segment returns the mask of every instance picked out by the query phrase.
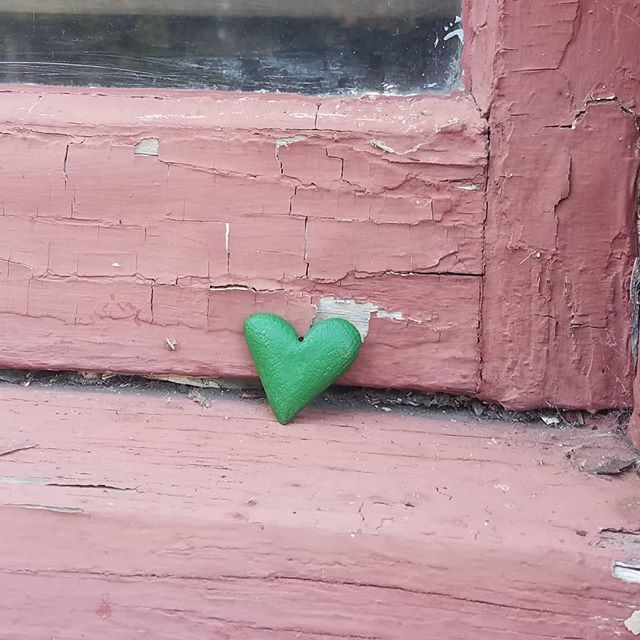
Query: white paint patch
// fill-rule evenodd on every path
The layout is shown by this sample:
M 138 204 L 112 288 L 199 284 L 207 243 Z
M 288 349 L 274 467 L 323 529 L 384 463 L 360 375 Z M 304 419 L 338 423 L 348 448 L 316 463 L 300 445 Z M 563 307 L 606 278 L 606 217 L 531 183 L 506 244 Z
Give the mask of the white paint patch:
M 409 149 L 405 151 L 399 151 L 393 148 L 387 144 L 383 141 L 379 140 L 372 140 L 370 144 L 374 147 L 387 153 L 403 156 L 419 151 L 424 145 L 424 143 L 419 143 Z
M 372 140 L 371 143 L 372 146 L 381 150 L 388 153 L 396 154 L 396 151 L 391 147 L 382 141 L 378 140 Z
M 307 136 L 301 135 L 295 135 L 297 136 L 285 137 L 279 138 L 276 140 L 275 153 L 276 158 L 279 158 L 279 152 L 281 148 L 290 146 L 290 145 L 301 142 L 307 140 Z
M 46 478 L 30 477 L 24 477 L 2 476 L 0 479 L 0 483 L 4 484 L 23 485 L 45 485 L 50 481 Z
M 229 249 L 230 229 L 230 223 L 225 223 L 225 251 L 228 257 L 229 253 Z
M 613 566 L 613 570 L 612 572 L 614 577 L 624 582 L 634 584 L 640 584 L 640 564 L 632 564 L 619 562 L 615 562 Z
M 155 138 L 147 138 L 140 140 L 135 146 L 134 151 L 134 155 L 139 156 L 158 156 L 159 152 L 160 144 L 159 139 Z
M 198 120 L 203 119 L 206 117 L 203 115 L 175 114 L 166 114 L 158 113 L 156 114 L 149 114 L 137 117 L 137 119 L 144 122 L 150 121 L 165 120 L 177 119 L 178 120 Z
M 377 317 L 383 319 L 404 320 L 404 315 L 399 311 L 395 311 L 391 312 L 383 310 L 379 310 L 375 313 Z
M 455 127 L 461 123 L 460 119 L 456 117 L 451 118 L 444 123 L 436 123 L 434 126 L 434 132 L 438 134 L 445 131 L 451 127 Z
M 456 187 L 461 190 L 471 191 L 475 191 L 481 188 L 477 185 L 471 184 L 467 184 L 469 185 L 463 185 Z
M 296 112 L 296 113 L 289 114 L 293 117 L 300 119 L 314 119 L 315 121 L 316 116 L 315 114 L 303 113 Z
M 625 627 L 634 635 L 636 636 L 640 635 L 640 610 L 636 610 L 624 623 Z
M 443 39 L 445 41 L 449 40 L 449 39 L 457 36 L 462 44 L 463 42 L 464 44 L 464 37 L 463 30 L 461 29 L 456 29 L 446 34 Z
M 400 321 L 405 319 L 401 311 L 391 311 L 383 310 L 373 303 L 361 302 L 349 299 L 338 299 L 328 296 L 320 298 L 317 307 L 317 311 L 314 322 L 330 318 L 342 318 L 352 323 L 358 330 L 363 340 L 367 337 L 369 326 L 372 315 L 381 318 L 396 320 Z
M 34 504 L 16 503 L 9 503 L 4 506 L 13 506 L 19 508 L 31 509 L 36 510 L 42 510 L 60 513 L 83 513 L 83 510 L 81 508 L 71 507 L 67 507 L 47 505 Z

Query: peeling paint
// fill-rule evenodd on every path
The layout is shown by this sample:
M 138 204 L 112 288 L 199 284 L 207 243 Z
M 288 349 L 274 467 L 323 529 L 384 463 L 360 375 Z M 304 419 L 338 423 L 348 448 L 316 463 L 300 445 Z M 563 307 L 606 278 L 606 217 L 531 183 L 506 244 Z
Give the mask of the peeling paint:
M 613 566 L 612 574 L 616 578 L 625 582 L 635 584 L 640 584 L 640 564 L 634 564 L 619 562 L 615 562 Z
M 179 122 L 159 115 L 143 125 L 140 120 L 158 111 L 153 97 L 106 92 L 97 95 L 27 87 L 5 109 L 22 114 L 39 99 L 26 128 L 7 112 L 1 152 L 14 160 L 0 201 L 0 235 L 5 241 L 5 254 L 0 246 L 0 277 L 5 283 L 0 301 L 3 359 L 14 366 L 103 369 L 154 374 L 209 374 L 222 377 L 252 376 L 255 372 L 240 343 L 242 320 L 252 313 L 266 311 L 288 318 L 302 335 L 314 320 L 320 295 L 372 303 L 360 324 L 364 335 L 373 316 L 376 336 L 367 335 L 371 352 L 417 345 L 409 357 L 380 367 L 351 368 L 349 381 L 362 385 L 434 387 L 437 383 L 467 394 L 476 388 L 478 373 L 478 280 L 481 264 L 485 194 L 456 188 L 481 182 L 486 174 L 486 125 L 471 98 L 464 96 L 452 102 L 433 97 L 340 99 L 251 96 L 166 96 L 164 112 L 205 117 L 195 122 Z M 461 123 L 440 134 L 433 125 L 454 119 Z M 317 126 L 297 118 L 305 109 Z M 372 147 L 372 138 L 394 153 Z M 447 347 L 433 353 L 437 341 Z
M 307 136 L 303 135 L 294 135 L 296 136 L 283 137 L 277 138 L 275 146 L 275 157 L 279 160 L 279 153 L 281 148 L 290 146 L 290 145 L 305 141 L 307 140 Z
M 418 151 L 424 147 L 424 143 L 419 143 L 410 148 L 405 151 L 399 151 L 393 148 L 389 145 L 383 141 L 379 140 L 371 140 L 371 146 L 387 153 L 401 156 L 405 156 Z
M 329 296 L 324 296 L 318 301 L 317 308 L 317 312 L 314 322 L 329 318 L 336 317 L 345 319 L 352 323 L 359 331 L 363 340 L 367 336 L 372 315 L 376 317 L 400 321 L 406 319 L 401 311 L 389 311 L 381 309 L 376 305 L 368 302 L 360 302 L 350 299 L 339 299 Z
M 0 476 L 0 484 L 25 485 L 46 485 L 50 481 L 46 478 L 28 477 Z
M 481 106 L 488 115 L 491 130 L 481 318 L 483 362 L 480 395 L 496 397 L 508 408 L 522 410 L 546 405 L 597 410 L 630 406 L 633 366 L 629 351 L 631 328 L 628 281 L 637 251 L 633 216 L 633 187 L 638 171 L 638 128 L 627 107 L 638 103 L 640 85 L 626 72 L 637 60 L 637 35 L 620 16 L 637 6 L 637 0 L 617 0 L 616 4 L 592 0 L 542 1 L 533 3 L 503 3 L 491 16 L 491 22 L 473 48 L 474 34 L 468 30 L 470 58 L 482 54 L 478 46 L 490 41 L 493 48 L 488 86 L 480 89 Z M 585 62 L 585 52 L 600 50 L 600 54 Z
M 231 290 L 240 291 L 248 291 L 257 292 L 258 290 L 254 287 L 238 284 L 231 284 L 227 285 L 212 286 L 208 289 L 213 292 L 220 291 L 227 291 Z
M 630 617 L 625 620 L 624 624 L 627 630 L 636 636 L 640 635 L 640 610 L 636 610 Z
M 144 138 L 138 142 L 135 146 L 134 151 L 134 155 L 139 156 L 159 156 L 160 142 L 158 138 Z

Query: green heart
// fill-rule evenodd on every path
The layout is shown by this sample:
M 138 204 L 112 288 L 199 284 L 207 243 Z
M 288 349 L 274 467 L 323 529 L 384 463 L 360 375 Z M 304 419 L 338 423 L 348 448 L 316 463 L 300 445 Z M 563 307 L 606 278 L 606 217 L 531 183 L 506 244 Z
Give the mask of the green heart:
M 247 343 L 272 410 L 280 423 L 287 424 L 306 406 L 345 372 L 355 359 L 362 344 L 361 336 L 355 326 L 346 320 L 338 318 L 330 318 L 314 324 L 304 338 L 298 338 L 296 331 L 287 321 L 273 314 L 255 314 L 245 319 L 244 330 Z

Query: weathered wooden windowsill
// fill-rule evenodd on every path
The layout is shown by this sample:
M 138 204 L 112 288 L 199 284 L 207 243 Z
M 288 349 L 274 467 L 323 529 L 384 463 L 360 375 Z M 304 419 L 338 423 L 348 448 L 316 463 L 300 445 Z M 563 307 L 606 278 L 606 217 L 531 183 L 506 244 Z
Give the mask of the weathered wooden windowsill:
M 632 474 L 607 481 L 579 469 L 608 455 L 633 455 L 603 427 L 596 431 L 475 423 L 462 415 L 422 417 L 380 412 L 310 407 L 296 423 L 286 428 L 274 423 L 265 404 L 220 398 L 196 403 L 177 393 L 2 386 L 0 393 L 0 513 L 2 517 L 0 627 L 12 637 L 33 640 L 49 637 L 107 637 L 111 640 L 130 640 L 133 631 L 161 640 L 203 637 L 292 640 L 327 638 L 489 640 L 559 638 L 597 640 L 628 636 L 624 624 L 637 608 L 637 585 L 612 575 L 627 576 L 637 554 L 638 478 Z

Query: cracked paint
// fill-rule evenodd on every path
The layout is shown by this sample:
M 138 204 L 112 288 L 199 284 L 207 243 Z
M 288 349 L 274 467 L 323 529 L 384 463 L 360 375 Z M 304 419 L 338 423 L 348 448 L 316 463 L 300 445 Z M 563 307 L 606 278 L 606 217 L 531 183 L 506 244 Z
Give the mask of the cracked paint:
M 486 9 L 482 29 L 472 33 L 470 44 L 490 31 L 497 49 L 490 53 L 493 73 L 490 86 L 473 88 L 488 113 L 491 138 L 484 259 L 485 275 L 482 299 L 482 396 L 496 398 L 509 408 L 524 409 L 549 405 L 594 410 L 630 406 L 633 367 L 630 346 L 631 318 L 627 283 L 636 253 L 635 223 L 632 219 L 635 185 L 639 167 L 637 122 L 632 110 L 640 98 L 637 85 L 625 71 L 637 56 L 637 33 L 624 17 L 637 3 L 633 0 L 621 0 L 611 11 L 599 0 L 545 1 L 505 6 L 500 14 Z M 585 52 L 598 50 L 604 40 L 614 45 L 585 64 Z
M 614 562 L 612 573 L 613 577 L 628 583 L 635 584 L 640 584 L 640 565 L 636 564 L 621 562 Z
M 5 284 L 0 292 L 0 345 L 6 365 L 45 362 L 58 367 L 161 371 L 170 355 L 173 374 L 248 375 L 248 357 L 236 340 L 238 319 L 266 305 L 292 315 L 303 331 L 313 319 L 318 297 L 364 301 L 405 318 L 370 317 L 363 368 L 353 374 L 360 384 L 461 389 L 516 408 L 552 405 L 595 409 L 628 406 L 631 400 L 630 328 L 627 281 L 635 253 L 635 194 L 638 164 L 637 86 L 628 56 L 637 40 L 637 28 L 626 16 L 633 15 L 634 0 L 624 0 L 607 7 L 594 0 L 554 2 L 533 3 L 468 3 L 464 14 L 466 94 L 447 97 L 365 97 L 357 99 L 218 94 L 171 94 L 22 87 L 3 89 L 0 151 L 13 162 L 1 170 L 0 267 Z M 595 50 L 605 40 L 613 47 L 584 68 L 584 50 Z M 60 331 L 60 343 L 43 343 L 41 332 Z M 386 285 L 404 276 L 390 303 Z M 20 346 L 10 339 L 17 326 L 27 337 Z M 165 341 L 169 334 L 181 347 L 169 354 Z M 398 352 L 417 352 L 402 365 Z M 217 290 L 232 283 L 247 290 Z M 435 295 L 440 285 L 453 297 Z M 446 367 L 446 383 L 437 373 Z
M 392 320 L 404 320 L 404 314 L 400 311 L 392 311 L 382 310 L 374 304 L 365 302 L 359 302 L 355 300 L 345 300 L 337 299 L 329 296 L 325 296 L 320 298 L 317 304 L 317 313 L 314 321 L 319 321 L 334 317 L 342 318 L 352 323 L 358 330 L 363 340 L 367 337 L 370 322 L 372 315 L 381 318 Z
M 436 362 L 446 359 L 446 384 L 469 392 L 478 386 L 477 279 L 481 273 L 481 239 L 485 202 L 480 186 L 486 177 L 486 126 L 470 99 L 461 98 L 451 103 L 425 97 L 351 100 L 284 97 L 266 101 L 257 97 L 163 97 L 161 111 L 152 96 L 34 89 L 11 95 L 26 104 L 0 126 L 0 152 L 16 161 L 1 173 L 0 270 L 6 283 L 0 293 L 0 350 L 3 366 L 36 366 L 183 375 L 249 376 L 253 370 L 240 334 L 243 318 L 258 311 L 272 311 L 290 319 L 302 334 L 314 320 L 318 298 L 346 299 L 342 292 L 355 274 L 361 286 L 347 297 L 373 303 L 363 360 L 369 373 L 355 369 L 354 378 L 374 385 L 375 362 L 392 343 L 399 349 L 408 340 L 418 341 L 415 359 L 423 386 L 433 387 L 442 379 Z M 445 278 L 452 283 L 450 299 L 431 295 L 428 312 L 407 312 L 406 287 L 415 278 L 429 291 Z M 390 362 L 376 384 L 415 386 L 414 372 L 398 377 L 401 364 Z M 404 277 L 396 303 L 379 303 L 369 290 L 374 282 L 379 291 L 397 277 Z M 451 342 L 450 350 L 439 358 L 431 345 Z M 388 153 L 370 143 L 377 139 L 400 153 Z M 12 326 L 21 326 L 22 341 L 11 340 Z M 395 335 L 386 335 L 390 324 L 397 324 Z M 58 340 L 41 342 L 53 332 Z
M 614 638 L 637 608 L 637 586 L 607 577 L 606 568 L 620 552 L 598 545 L 598 524 L 611 523 L 629 529 L 637 527 L 636 511 L 619 508 L 624 499 L 637 503 L 637 481 L 630 475 L 611 483 L 596 481 L 568 465 L 561 442 L 589 440 L 583 429 L 543 430 L 378 412 L 367 415 L 347 409 L 332 415 L 311 413 L 289 433 L 277 429 L 258 405 L 221 397 L 207 409 L 185 395 L 123 393 L 87 393 L 86 389 L 2 386 L 0 405 L 14 408 L 12 428 L 43 448 L 3 460 L 3 475 L 30 478 L 35 467 L 56 486 L 0 484 L 0 501 L 4 508 L 2 580 L 15 588 L 5 590 L 4 602 L 17 618 L 16 636 L 39 638 L 44 624 L 55 629 L 73 619 L 76 631 L 98 629 L 108 602 L 125 638 L 140 624 L 155 638 L 194 636 L 205 626 L 223 635 L 326 638 L 380 638 L 398 640 L 496 638 L 496 628 L 521 640 Z M 287 619 L 274 620 L 274 603 L 285 606 Z M 518 566 L 517 581 L 500 579 Z M 451 624 L 458 611 L 464 610 L 463 624 Z M 493 488 L 508 479 L 509 493 Z M 210 597 L 218 584 L 224 597 Z M 371 564 L 372 555 L 385 561 Z

